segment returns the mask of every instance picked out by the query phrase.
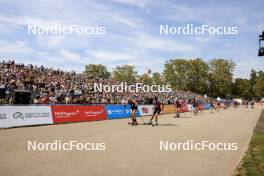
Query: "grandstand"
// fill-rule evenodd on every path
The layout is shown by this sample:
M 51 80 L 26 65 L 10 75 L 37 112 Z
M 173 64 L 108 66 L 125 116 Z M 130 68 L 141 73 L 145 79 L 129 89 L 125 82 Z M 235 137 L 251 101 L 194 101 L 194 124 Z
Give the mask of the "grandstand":
M 134 97 L 139 104 L 148 104 L 151 102 L 151 98 L 158 96 L 164 104 L 172 104 L 175 97 L 179 97 L 183 99 L 191 99 L 195 97 L 203 100 L 203 96 L 189 91 L 186 92 L 182 91 L 175 91 L 167 93 L 139 92 L 140 93 L 122 92 L 123 93 L 116 92 L 112 93 L 102 92 L 93 92 L 93 83 L 101 83 L 109 85 L 117 84 L 120 82 L 109 79 L 88 78 L 83 74 L 78 74 L 74 71 L 68 72 L 40 66 L 26 65 L 22 63 L 15 63 L 15 61 L 8 60 L 10 61 L 4 61 L 0 63 L 0 86 L 5 93 L 4 97 L 1 102 L 4 104 L 14 104 L 14 100 L 15 90 L 29 90 L 32 94 L 29 104 L 52 104 L 56 103 L 63 104 L 96 104 L 100 103 L 109 104 L 119 104 L 126 101 L 127 97 Z

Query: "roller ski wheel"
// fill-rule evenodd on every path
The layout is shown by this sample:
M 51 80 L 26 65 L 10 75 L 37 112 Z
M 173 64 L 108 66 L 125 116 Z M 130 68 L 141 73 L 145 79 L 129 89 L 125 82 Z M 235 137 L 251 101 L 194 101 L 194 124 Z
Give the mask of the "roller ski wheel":
M 158 123 L 152 123 L 152 127 L 157 126 L 158 126 Z
M 139 125 L 138 124 L 137 122 L 128 122 L 128 125 L 133 125 L 131 126 L 135 125 Z
M 136 122 L 132 122 L 131 125 L 134 126 L 139 124 Z

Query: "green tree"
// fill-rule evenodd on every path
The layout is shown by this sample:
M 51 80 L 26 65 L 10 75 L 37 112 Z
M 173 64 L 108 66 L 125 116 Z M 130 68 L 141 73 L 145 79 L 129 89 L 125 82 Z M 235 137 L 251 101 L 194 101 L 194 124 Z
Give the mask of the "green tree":
M 251 84 L 250 80 L 240 78 L 236 78 L 233 84 L 232 85 L 232 95 L 238 98 L 242 98 L 244 99 L 251 100 L 252 98 L 251 88 Z
M 208 82 L 208 71 L 209 67 L 208 64 L 201 59 L 198 58 L 193 60 L 177 59 L 168 61 L 165 65 L 164 74 L 164 76 L 166 83 L 171 84 L 174 88 L 186 91 L 191 91 L 199 93 L 205 93 L 207 92 Z
M 203 94 L 207 92 L 208 86 L 208 72 L 209 68 L 208 64 L 201 59 L 197 58 L 199 59 L 191 60 L 190 59 L 191 66 L 188 73 L 190 75 L 188 76 L 190 80 L 189 85 L 189 90 L 190 90 L 197 93 L 203 93 Z
M 263 98 L 264 96 L 264 74 L 263 72 L 259 72 L 259 74 L 257 78 L 256 85 L 256 98 L 259 99 Z
M 254 97 L 256 93 L 256 84 L 258 75 L 257 72 L 253 69 L 252 68 L 250 75 L 250 79 L 251 89 L 251 93 Z
M 113 79 L 117 81 L 125 81 L 129 83 L 132 83 L 136 81 L 137 73 L 134 66 L 127 65 L 123 65 L 121 66 L 116 66 L 113 71 L 112 74 Z
M 210 88 L 210 92 L 212 96 L 220 96 L 225 98 L 228 94 L 229 96 L 231 92 L 231 87 L 233 76 L 233 72 L 235 67 L 235 63 L 231 60 L 219 59 L 214 59 L 209 62 L 209 67 L 210 71 L 209 74 Z
M 147 85 L 152 85 L 153 81 L 152 83 L 152 79 L 148 73 L 143 73 L 145 74 L 140 75 L 138 81 L 139 79 L 139 82 L 144 84 Z
M 189 61 L 184 59 L 174 59 L 166 62 L 163 74 L 165 79 L 166 83 L 171 85 L 173 88 L 186 91 L 189 89 L 188 86 L 190 82 L 189 75 L 189 71 L 191 66 Z
M 88 64 L 90 65 L 86 65 L 85 69 L 85 73 L 88 78 L 101 78 L 108 79 L 111 75 L 109 71 L 108 73 L 106 66 L 99 64 Z
M 155 72 L 152 74 L 152 78 L 153 84 L 160 85 L 164 85 L 164 81 L 162 76 L 163 75 L 157 72 Z

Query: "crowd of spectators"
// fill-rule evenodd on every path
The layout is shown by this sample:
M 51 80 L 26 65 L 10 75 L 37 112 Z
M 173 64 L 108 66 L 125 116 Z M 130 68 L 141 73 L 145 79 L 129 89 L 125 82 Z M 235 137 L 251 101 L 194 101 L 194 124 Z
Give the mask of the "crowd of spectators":
M 125 92 L 120 93 L 116 92 L 112 93 L 108 92 L 94 92 L 93 87 L 93 83 L 101 83 L 107 85 L 116 85 L 120 83 L 111 79 L 88 78 L 83 74 L 78 74 L 74 71 L 68 72 L 40 66 L 26 65 L 22 63 L 18 63 L 8 60 L 10 61 L 4 61 L 0 63 L 0 88 L 5 89 L 5 99 L 1 102 L 8 104 L 12 104 L 14 99 L 14 92 L 18 90 L 27 90 L 31 92 L 32 96 L 32 103 L 37 104 L 52 104 L 56 103 L 77 104 L 92 104 L 103 103 L 107 104 L 118 103 L 124 103 L 130 96 L 141 104 L 149 104 L 152 98 L 158 96 L 164 103 L 169 104 L 173 103 L 175 97 L 179 97 L 183 99 L 189 99 L 199 96 L 191 92 L 175 91 L 167 93 L 156 93 L 148 92 L 150 93 L 140 92 L 139 93 Z

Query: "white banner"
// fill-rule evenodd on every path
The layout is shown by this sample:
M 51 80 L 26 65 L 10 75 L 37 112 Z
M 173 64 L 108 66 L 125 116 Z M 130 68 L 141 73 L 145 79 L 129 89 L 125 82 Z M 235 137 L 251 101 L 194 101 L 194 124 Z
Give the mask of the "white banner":
M 191 104 L 187 104 L 188 111 L 191 112 L 193 111 L 193 105 Z
M 143 116 L 152 115 L 153 113 L 153 105 L 139 105 L 138 108 L 139 106 L 139 111 L 141 116 Z
M 5 128 L 19 126 L 37 125 L 46 124 L 53 124 L 51 110 L 50 106 L 0 106 L 0 128 Z

